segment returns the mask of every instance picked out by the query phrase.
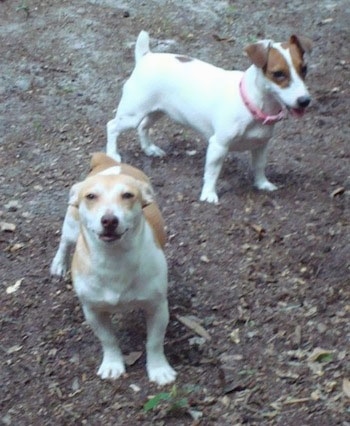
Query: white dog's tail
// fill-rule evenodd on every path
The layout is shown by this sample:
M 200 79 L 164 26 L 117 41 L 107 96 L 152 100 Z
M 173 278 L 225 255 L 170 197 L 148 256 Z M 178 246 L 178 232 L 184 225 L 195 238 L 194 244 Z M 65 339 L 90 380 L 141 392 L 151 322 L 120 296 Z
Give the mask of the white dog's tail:
M 135 49 L 135 58 L 136 64 L 140 59 L 142 57 L 149 52 L 150 52 L 149 43 L 149 36 L 147 32 L 145 31 L 141 31 L 137 39 Z

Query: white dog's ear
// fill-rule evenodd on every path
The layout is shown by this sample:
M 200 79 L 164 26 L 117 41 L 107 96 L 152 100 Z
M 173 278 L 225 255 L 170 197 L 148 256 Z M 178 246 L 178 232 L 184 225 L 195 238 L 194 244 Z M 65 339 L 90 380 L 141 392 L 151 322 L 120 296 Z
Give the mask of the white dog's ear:
M 303 55 L 306 51 L 306 53 L 310 53 L 312 50 L 312 40 L 306 37 L 294 35 L 293 34 L 290 38 L 290 44 L 294 44 L 298 46 L 302 53 Z
M 69 195 L 68 205 L 78 208 L 79 200 L 79 193 L 81 186 L 82 182 L 80 182 L 73 185 L 70 190 Z
M 152 186 L 146 182 L 138 181 L 139 186 L 141 193 L 141 198 L 142 208 L 143 208 L 155 201 L 155 195 Z
M 268 55 L 271 43 L 271 41 L 269 40 L 265 40 L 246 46 L 244 49 L 252 63 L 258 67 L 259 68 L 263 68 L 267 65 Z

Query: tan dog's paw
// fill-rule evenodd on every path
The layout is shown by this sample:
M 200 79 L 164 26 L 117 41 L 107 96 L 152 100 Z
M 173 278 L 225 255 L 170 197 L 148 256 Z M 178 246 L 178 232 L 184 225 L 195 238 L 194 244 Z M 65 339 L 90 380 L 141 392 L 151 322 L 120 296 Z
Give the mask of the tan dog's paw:
M 106 360 L 104 359 L 99 369 L 97 374 L 103 379 L 110 379 L 114 380 L 118 378 L 123 374 L 125 373 L 125 367 L 123 361 L 118 358 L 119 359 L 112 360 L 110 359 Z
M 177 374 L 173 368 L 167 363 L 163 365 L 151 368 L 148 368 L 148 372 L 149 380 L 156 383 L 161 386 L 173 382 L 175 379 Z

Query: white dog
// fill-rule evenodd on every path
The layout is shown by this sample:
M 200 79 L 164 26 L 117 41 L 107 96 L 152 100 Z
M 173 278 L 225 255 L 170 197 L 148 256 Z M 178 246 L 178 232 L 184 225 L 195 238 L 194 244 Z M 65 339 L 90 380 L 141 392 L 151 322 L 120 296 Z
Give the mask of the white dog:
M 154 201 L 154 194 L 147 177 L 139 170 L 124 164 L 119 164 L 100 152 L 92 158 L 92 173 L 86 180 L 74 185 L 70 192 L 69 207 L 65 218 L 60 245 L 51 266 L 51 274 L 62 276 L 66 272 L 70 248 L 76 245 L 72 263 L 72 277 L 75 290 L 81 302 L 86 319 L 101 342 L 103 350 L 103 360 L 97 374 L 104 379 L 116 379 L 126 371 L 121 351 L 113 332 L 110 315 L 120 307 L 134 308 L 139 306 L 145 310 L 147 322 L 147 368 L 149 379 L 161 386 L 174 381 L 176 374 L 165 358 L 163 346 L 165 333 L 169 318 L 167 298 L 167 265 L 163 249 L 165 238 L 164 224 L 159 210 Z
M 249 45 L 244 49 L 253 64 L 244 72 L 225 70 L 199 60 L 175 54 L 149 52 L 149 34 L 143 31 L 138 36 L 135 49 L 136 66 L 125 85 L 115 118 L 107 123 L 107 154 L 120 161 L 116 140 L 122 131 L 132 128 L 137 128 L 142 148 L 147 155 L 161 156 L 165 153 L 150 141 L 149 130 L 153 123 L 164 113 L 174 120 L 197 130 L 209 141 L 206 157 L 204 180 L 200 200 L 217 203 L 216 183 L 228 150 L 244 151 L 251 150 L 255 186 L 260 189 L 272 191 L 278 188 L 265 177 L 265 172 L 267 144 L 273 133 L 273 124 L 285 117 L 288 111 L 297 116 L 301 116 L 310 102 L 310 96 L 304 82 L 307 69 L 303 58 L 305 52 L 311 51 L 311 40 L 292 35 L 287 43 L 276 43 L 270 40 L 265 40 Z

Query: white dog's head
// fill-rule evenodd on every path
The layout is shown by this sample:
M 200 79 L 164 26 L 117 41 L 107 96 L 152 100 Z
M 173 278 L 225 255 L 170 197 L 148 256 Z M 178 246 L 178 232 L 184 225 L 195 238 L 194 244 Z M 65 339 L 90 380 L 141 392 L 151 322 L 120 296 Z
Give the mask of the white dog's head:
M 84 229 L 95 239 L 108 243 L 120 240 L 137 229 L 141 221 L 143 207 L 153 202 L 154 198 L 154 194 L 151 187 L 148 183 L 140 181 L 126 175 L 107 175 L 99 174 L 94 176 L 88 177 L 85 181 L 75 184 L 70 191 L 70 195 L 69 204 L 78 208 L 80 222 Z
M 253 64 L 257 66 L 262 72 L 265 78 L 265 90 L 270 93 L 284 106 L 294 115 L 299 116 L 303 114 L 305 109 L 309 104 L 311 100 L 310 95 L 304 81 L 307 73 L 307 66 L 304 60 L 304 53 L 310 53 L 312 46 L 312 42 L 308 38 L 292 35 L 287 43 L 275 43 L 270 40 L 266 40 L 246 46 L 245 50 Z

